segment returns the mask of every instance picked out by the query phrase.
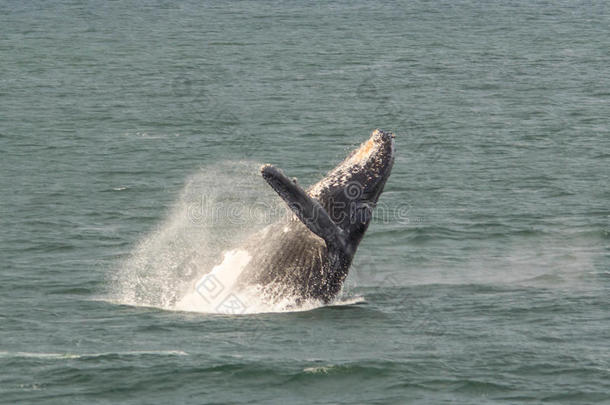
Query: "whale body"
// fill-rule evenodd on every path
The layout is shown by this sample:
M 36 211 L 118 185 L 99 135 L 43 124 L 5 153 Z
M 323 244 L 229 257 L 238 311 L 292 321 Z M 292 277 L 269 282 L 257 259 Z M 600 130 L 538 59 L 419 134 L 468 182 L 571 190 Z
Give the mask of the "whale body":
M 329 304 L 340 291 L 359 244 L 371 222 L 372 214 L 392 169 L 395 151 L 393 133 L 375 129 L 369 139 L 352 152 L 346 159 L 328 173 L 322 180 L 305 190 L 294 180 L 289 178 L 279 169 L 271 165 L 264 165 L 261 169 L 262 176 L 287 204 L 293 214 L 283 220 L 269 226 L 246 241 L 242 249 L 248 252 L 250 257 L 236 281 L 237 286 L 256 286 L 268 302 L 277 302 L 288 299 L 297 304 L 305 300 L 316 300 Z

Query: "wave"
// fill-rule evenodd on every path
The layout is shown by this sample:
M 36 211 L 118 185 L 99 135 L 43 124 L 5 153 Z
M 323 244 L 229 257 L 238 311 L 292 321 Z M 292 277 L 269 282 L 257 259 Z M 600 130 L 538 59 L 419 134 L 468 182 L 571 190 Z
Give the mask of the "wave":
M 92 353 L 85 353 L 81 354 L 71 353 L 52 353 L 30 352 L 18 352 L 0 351 L 0 358 L 22 358 L 45 359 L 52 360 L 75 359 L 101 358 L 112 357 L 120 357 L 157 356 L 187 356 L 188 353 L 178 350 L 161 350 L 159 351 L 134 351 L 114 352 Z

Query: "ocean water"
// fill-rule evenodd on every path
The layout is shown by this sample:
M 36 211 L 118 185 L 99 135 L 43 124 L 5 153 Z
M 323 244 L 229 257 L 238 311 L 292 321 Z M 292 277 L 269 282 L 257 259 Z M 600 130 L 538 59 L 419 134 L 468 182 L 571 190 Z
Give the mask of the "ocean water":
M 107 1 L 0 1 L 0 399 L 1 403 L 352 404 L 610 403 L 610 46 L 610 7 L 604 1 L 541 1 L 245 2 Z M 244 314 L 216 313 L 182 299 L 197 280 L 227 256 L 226 268 L 240 267 L 239 241 L 285 214 L 283 205 L 257 173 L 260 163 L 273 163 L 307 186 L 318 180 L 376 128 L 395 131 L 397 157 L 372 225 L 359 249 L 342 295 L 333 305 L 281 310 L 243 302 Z

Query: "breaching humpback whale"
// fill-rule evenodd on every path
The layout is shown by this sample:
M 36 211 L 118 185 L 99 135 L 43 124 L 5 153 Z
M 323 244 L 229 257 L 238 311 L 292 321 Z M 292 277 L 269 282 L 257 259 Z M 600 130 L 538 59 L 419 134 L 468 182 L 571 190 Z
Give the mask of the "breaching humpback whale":
M 261 168 L 262 176 L 285 202 L 294 214 L 254 235 L 243 247 L 252 256 L 237 280 L 237 285 L 259 287 L 266 301 L 277 302 L 290 296 L 297 304 L 304 300 L 318 300 L 328 304 L 339 293 L 359 244 L 372 219 L 372 214 L 389 176 L 394 162 L 394 135 L 390 132 L 375 129 L 369 139 L 317 183 L 306 190 L 285 175 L 277 168 L 271 165 L 265 165 Z

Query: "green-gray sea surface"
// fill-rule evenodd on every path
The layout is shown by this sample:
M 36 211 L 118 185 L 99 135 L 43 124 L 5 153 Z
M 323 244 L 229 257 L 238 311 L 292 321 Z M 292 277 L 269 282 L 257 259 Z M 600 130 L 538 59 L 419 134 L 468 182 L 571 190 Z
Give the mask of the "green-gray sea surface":
M 610 8 L 605 1 L 406 1 L 382 2 L 16 1 L 2 0 L 0 10 L 0 402 L 10 404 L 41 403 L 142 403 L 191 404 L 258 403 L 374 404 L 592 403 L 610 401 L 610 42 Z M 305 185 L 313 184 L 376 128 L 395 131 L 397 157 L 376 217 L 360 247 L 339 304 L 300 312 L 264 313 L 237 316 L 169 311 L 185 260 L 195 252 L 217 256 L 263 225 L 260 216 L 240 217 L 258 201 L 272 206 L 278 199 L 258 175 L 258 164 L 272 162 Z M 236 210 L 211 218 L 199 214 L 209 202 Z

